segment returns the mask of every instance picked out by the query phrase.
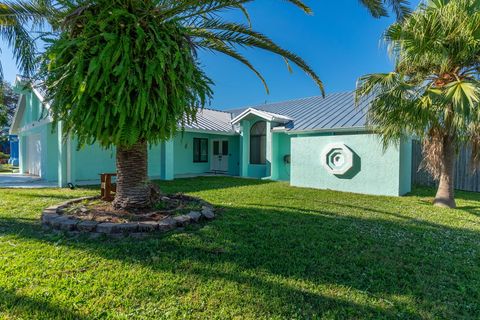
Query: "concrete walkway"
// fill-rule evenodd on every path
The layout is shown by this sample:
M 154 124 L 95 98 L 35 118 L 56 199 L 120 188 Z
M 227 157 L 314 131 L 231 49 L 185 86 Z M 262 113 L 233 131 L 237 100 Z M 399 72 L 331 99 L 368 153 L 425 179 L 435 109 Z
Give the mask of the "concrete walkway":
M 42 180 L 38 177 L 19 174 L 4 173 L 0 173 L 0 188 L 41 188 L 56 187 L 56 183 L 51 183 Z

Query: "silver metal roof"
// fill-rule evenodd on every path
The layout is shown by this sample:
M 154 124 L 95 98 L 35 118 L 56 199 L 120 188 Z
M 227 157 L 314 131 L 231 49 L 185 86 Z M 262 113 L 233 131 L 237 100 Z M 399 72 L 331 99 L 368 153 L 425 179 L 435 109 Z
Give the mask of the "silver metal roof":
M 204 108 L 204 109 L 199 110 L 196 117 L 196 121 L 189 124 L 185 123 L 185 129 L 188 130 L 213 131 L 221 133 L 227 133 L 231 134 L 236 133 L 231 122 L 232 118 L 232 114 L 228 112 L 221 111 L 209 109 Z
M 291 119 L 293 120 L 285 124 L 286 130 L 293 132 L 307 131 L 363 128 L 367 125 L 366 113 L 371 99 L 364 99 L 356 107 L 354 92 L 328 94 L 325 98 L 318 96 L 253 106 L 247 106 L 243 108 L 223 111 L 205 108 L 198 111 L 196 122 L 186 123 L 184 128 L 187 130 L 210 131 L 219 133 L 232 134 L 236 133 L 232 120 L 243 112 L 250 108 Z M 32 86 L 42 99 L 45 95 L 45 91 L 41 83 L 37 83 Z M 25 79 L 18 77 L 16 81 L 25 81 Z
M 285 127 L 290 131 L 306 131 L 342 129 L 353 128 L 363 128 L 367 125 L 366 114 L 370 99 L 363 99 L 357 107 L 355 104 L 354 92 L 346 92 L 344 93 L 336 93 L 327 95 L 325 98 L 318 96 L 286 101 L 282 102 L 251 106 L 239 109 L 229 110 L 234 117 L 240 114 L 246 109 L 251 108 L 263 111 L 270 112 L 286 116 L 294 120 Z

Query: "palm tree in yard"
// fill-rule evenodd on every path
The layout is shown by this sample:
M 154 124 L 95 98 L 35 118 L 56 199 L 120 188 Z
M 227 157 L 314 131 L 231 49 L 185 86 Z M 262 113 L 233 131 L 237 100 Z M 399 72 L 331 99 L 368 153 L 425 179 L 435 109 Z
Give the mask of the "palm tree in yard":
M 266 36 L 252 29 L 250 25 L 223 20 L 220 15 L 227 10 L 239 10 L 249 20 L 248 12 L 243 5 L 254 1 L 250 0 L 92 0 L 77 1 L 61 0 L 52 3 L 54 15 L 49 19 L 59 32 L 43 56 L 41 76 L 45 81 L 55 122 L 61 121 L 64 135 L 76 135 L 80 145 L 96 142 L 106 148 L 115 146 L 117 151 L 117 190 L 113 206 L 118 209 L 138 209 L 150 206 L 152 202 L 153 186 L 147 182 L 147 143 L 158 143 L 172 138 L 185 123 L 194 121 L 197 111 L 207 104 L 212 95 L 211 87 L 212 82 L 202 70 L 197 59 L 197 51 L 204 50 L 222 53 L 239 61 L 256 74 L 268 90 L 265 80 L 253 65 L 238 51 L 238 47 L 263 49 L 282 57 L 289 67 L 293 63 L 311 77 L 323 93 L 323 84 L 314 71 L 300 57 L 276 44 Z M 404 3 L 404 0 L 386 1 L 361 1 L 368 5 L 380 3 L 380 7 L 370 7 L 374 16 L 384 16 L 386 12 L 379 9 L 394 3 Z M 308 14 L 312 10 L 300 0 L 286 0 Z
M 393 24 L 385 33 L 385 37 L 396 60 L 395 72 L 385 74 L 373 74 L 362 77 L 358 82 L 357 97 L 372 95 L 373 101 L 368 113 L 370 124 L 380 133 L 386 145 L 407 136 L 419 137 L 423 143 L 424 166 L 439 182 L 438 190 L 433 204 L 439 206 L 452 208 L 456 206 L 454 196 L 454 171 L 456 156 L 459 148 L 467 145 L 472 147 L 472 169 L 478 165 L 480 158 L 480 112 L 479 108 L 480 92 L 480 0 L 435 0 L 422 5 L 402 22 Z
M 29 32 L 29 27 L 33 27 L 40 26 L 44 16 L 42 12 L 38 10 L 38 7 L 28 3 L 24 3 L 9 1 L 5 2 L 0 2 L 0 38 L 12 49 L 13 55 L 19 68 L 23 75 L 30 76 L 35 70 L 35 43 Z M 3 69 L 0 63 L 0 83 L 3 78 Z

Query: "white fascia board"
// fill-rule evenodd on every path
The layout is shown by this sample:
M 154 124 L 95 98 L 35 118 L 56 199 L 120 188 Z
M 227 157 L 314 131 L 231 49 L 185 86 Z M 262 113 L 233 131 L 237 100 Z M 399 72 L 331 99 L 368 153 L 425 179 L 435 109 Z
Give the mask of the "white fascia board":
M 225 131 L 206 130 L 202 129 L 186 128 L 183 130 L 186 132 L 195 133 L 199 133 L 210 134 L 219 135 L 234 136 L 238 135 L 238 133 L 234 131 L 229 132 Z
M 32 129 L 35 128 L 51 123 L 53 120 L 53 118 L 49 116 L 48 117 L 36 122 L 31 123 L 15 131 L 17 133 L 23 133 Z
M 364 126 L 360 126 L 362 127 L 333 128 L 325 129 L 320 129 L 298 130 L 287 130 L 288 135 L 305 134 L 323 133 L 344 132 L 346 133 L 351 132 L 373 132 L 371 128 L 368 128 Z
M 32 86 L 32 90 L 39 100 L 46 108 L 48 111 L 51 108 L 49 103 L 45 102 L 45 98 L 36 88 Z
M 282 115 L 271 113 L 259 110 L 252 108 L 248 108 L 239 115 L 233 119 L 231 121 L 232 124 L 236 124 L 249 115 L 254 115 L 259 117 L 267 121 L 272 122 L 278 122 L 283 123 L 288 122 L 294 120 L 290 118 Z
M 12 123 L 9 130 L 9 134 L 12 135 L 16 134 L 17 130 L 16 129 L 18 126 L 17 121 L 18 123 L 18 116 L 19 110 L 21 106 L 22 101 L 25 99 L 25 95 L 23 94 L 21 94 L 18 100 L 14 115 L 13 120 L 12 118 Z

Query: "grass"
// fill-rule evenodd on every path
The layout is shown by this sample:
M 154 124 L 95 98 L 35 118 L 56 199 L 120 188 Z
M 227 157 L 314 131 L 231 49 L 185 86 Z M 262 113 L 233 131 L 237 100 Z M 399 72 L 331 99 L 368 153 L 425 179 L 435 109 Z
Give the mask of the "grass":
M 458 210 L 435 209 L 430 204 L 434 192 L 430 189 L 417 189 L 412 196 L 401 198 L 377 197 L 326 191 L 293 188 L 284 183 L 216 177 L 161 182 L 161 188 L 167 192 L 184 191 L 191 195 L 201 197 L 224 209 L 216 221 L 144 240 L 90 240 L 51 234 L 41 229 L 38 220 L 42 208 L 69 198 L 97 194 L 93 189 L 61 190 L 0 190 L 0 319 L 256 319 L 480 319 L 480 198 L 478 194 L 458 193 Z
M 19 168 L 13 166 L 9 164 L 0 164 L 0 173 L 12 173 L 16 170 Z

